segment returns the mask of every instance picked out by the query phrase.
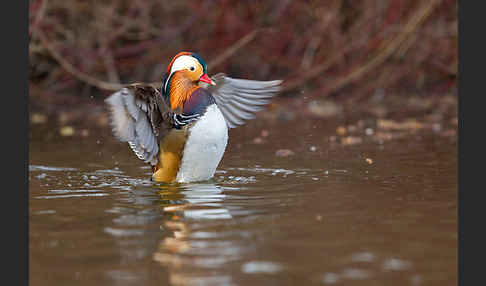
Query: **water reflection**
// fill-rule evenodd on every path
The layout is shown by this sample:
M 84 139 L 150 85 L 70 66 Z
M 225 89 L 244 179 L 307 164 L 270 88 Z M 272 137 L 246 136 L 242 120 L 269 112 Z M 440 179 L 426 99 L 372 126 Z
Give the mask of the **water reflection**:
M 203 184 L 192 184 L 180 186 L 169 185 L 159 186 L 159 193 L 164 214 L 168 214 L 170 219 L 164 221 L 161 227 L 170 231 L 172 235 L 166 237 L 159 242 L 158 248 L 153 255 L 153 259 L 168 269 L 170 282 L 174 285 L 231 285 L 231 276 L 221 270 L 223 265 L 239 259 L 242 252 L 248 249 L 234 241 L 224 239 L 224 230 L 221 230 L 221 220 L 227 220 L 232 218 L 230 211 L 224 206 L 223 201 L 226 196 L 222 187 L 209 183 Z M 210 223 L 198 224 L 198 222 L 214 220 L 220 227 Z
M 279 159 L 270 156 L 259 146 L 242 159 L 239 154 L 231 155 L 218 171 L 213 181 L 200 184 L 176 185 L 156 185 L 149 180 L 149 169 L 130 164 L 115 166 L 111 157 L 94 166 L 91 159 L 74 154 L 81 162 L 75 165 L 66 163 L 70 152 L 61 153 L 62 161 L 46 163 L 46 159 L 59 157 L 58 147 L 47 153 L 37 151 L 29 168 L 30 223 L 29 228 L 30 277 L 38 285 L 197 285 L 346 285 L 351 283 L 389 285 L 448 285 L 456 281 L 457 241 L 456 166 L 455 147 L 440 143 L 440 153 L 429 150 L 426 140 L 411 149 L 405 142 L 390 143 L 382 150 L 370 145 L 344 149 L 334 149 L 326 153 Z M 373 165 L 363 161 L 364 156 L 373 158 Z M 250 160 L 262 165 L 248 166 L 248 155 Z

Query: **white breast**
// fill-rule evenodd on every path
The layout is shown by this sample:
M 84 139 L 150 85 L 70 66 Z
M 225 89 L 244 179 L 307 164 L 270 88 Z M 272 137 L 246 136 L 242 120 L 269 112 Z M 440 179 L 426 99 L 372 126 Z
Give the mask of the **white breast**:
M 177 182 L 188 182 L 208 180 L 213 176 L 218 165 L 222 158 L 227 144 L 228 136 L 228 130 L 226 122 L 221 112 L 216 104 L 207 107 L 206 113 L 201 117 L 189 131 L 189 135 L 185 145 L 181 166 L 177 175 Z

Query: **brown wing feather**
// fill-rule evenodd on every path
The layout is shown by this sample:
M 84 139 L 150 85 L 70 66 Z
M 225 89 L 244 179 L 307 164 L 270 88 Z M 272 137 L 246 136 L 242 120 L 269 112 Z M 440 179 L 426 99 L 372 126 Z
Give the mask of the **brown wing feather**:
M 170 108 L 164 100 L 156 87 L 151 85 L 135 83 L 130 85 L 111 95 L 105 100 L 109 106 L 111 117 L 111 124 L 115 135 L 121 142 L 127 142 L 139 159 L 154 166 L 158 163 L 159 144 L 160 140 L 164 138 L 173 126 Z
M 153 131 L 159 142 L 164 138 L 173 126 L 172 111 L 169 106 L 160 93 L 159 89 L 155 86 L 147 84 L 142 84 L 136 83 L 126 87 L 132 91 L 140 106 L 144 106 L 144 102 L 147 107 L 147 114 L 150 120 Z

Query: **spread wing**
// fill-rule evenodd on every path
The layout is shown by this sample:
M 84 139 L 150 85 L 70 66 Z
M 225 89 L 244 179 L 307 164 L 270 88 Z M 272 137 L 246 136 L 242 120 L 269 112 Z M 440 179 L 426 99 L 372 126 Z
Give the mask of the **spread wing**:
M 138 158 L 152 165 L 157 165 L 159 148 L 158 144 L 162 138 L 166 135 L 173 125 L 170 109 L 166 102 L 162 98 L 161 94 L 155 86 L 142 84 L 132 84 L 111 95 L 105 100 L 109 107 L 111 118 L 111 123 L 114 134 L 120 141 L 127 142 Z
M 281 80 L 267 81 L 261 81 L 238 79 L 228 77 L 224 74 L 220 73 L 211 78 L 217 85 L 207 87 L 212 94 L 227 123 L 229 128 L 234 128 L 245 123 L 245 120 L 254 119 L 255 113 L 263 109 L 265 105 L 269 103 L 271 98 L 280 90 L 282 81 Z

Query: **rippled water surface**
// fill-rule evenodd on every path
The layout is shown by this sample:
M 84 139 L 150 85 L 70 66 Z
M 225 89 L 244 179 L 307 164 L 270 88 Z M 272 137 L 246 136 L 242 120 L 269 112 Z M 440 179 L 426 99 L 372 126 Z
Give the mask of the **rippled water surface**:
M 349 146 L 333 145 L 327 139 L 336 129 L 332 124 L 317 127 L 311 124 L 271 128 L 261 144 L 254 144 L 253 139 L 265 126 L 253 123 L 248 126 L 231 130 L 228 148 L 214 178 L 207 182 L 179 185 L 154 184 L 150 180 L 150 169 L 135 157 L 126 144 L 114 142 L 109 131 L 96 137 L 30 141 L 29 179 L 30 183 L 29 267 L 30 285 L 366 285 L 457 285 L 457 145 L 455 141 L 432 134 L 412 134 L 404 138 L 378 143 L 366 140 L 359 144 Z M 286 157 L 275 156 L 277 149 L 290 149 L 296 154 Z

